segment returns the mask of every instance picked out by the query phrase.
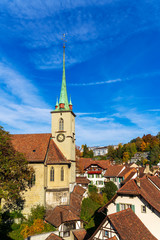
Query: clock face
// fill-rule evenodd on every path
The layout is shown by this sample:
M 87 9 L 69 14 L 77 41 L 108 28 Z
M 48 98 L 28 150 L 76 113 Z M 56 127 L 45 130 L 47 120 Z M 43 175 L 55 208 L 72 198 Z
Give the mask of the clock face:
M 59 134 L 57 135 L 57 139 L 59 142 L 63 142 L 65 139 L 65 135 L 63 134 Z

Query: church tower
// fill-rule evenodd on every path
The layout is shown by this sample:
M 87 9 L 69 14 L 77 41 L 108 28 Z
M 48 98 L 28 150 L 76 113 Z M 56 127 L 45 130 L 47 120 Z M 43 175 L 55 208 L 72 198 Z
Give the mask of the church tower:
M 66 158 L 68 160 L 71 162 L 70 171 L 70 175 L 69 173 L 70 179 L 69 178 L 70 185 L 70 191 L 72 191 L 75 184 L 75 119 L 75 115 L 72 110 L 72 103 L 70 98 L 70 103 L 68 100 L 66 84 L 65 67 L 65 41 L 64 39 L 63 50 L 63 68 L 62 83 L 60 97 L 59 102 L 57 98 L 57 100 L 55 108 L 56 109 L 51 112 L 52 118 L 52 137 L 54 141 L 63 154 Z

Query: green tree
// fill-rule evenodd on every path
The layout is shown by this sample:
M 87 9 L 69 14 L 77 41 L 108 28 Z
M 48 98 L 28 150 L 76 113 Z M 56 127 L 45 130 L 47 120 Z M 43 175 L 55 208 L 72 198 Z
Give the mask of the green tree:
M 83 153 L 83 157 L 86 158 L 93 158 L 93 152 L 91 149 L 90 151 L 86 144 L 84 145 L 82 145 Z
M 149 158 L 151 162 L 151 165 L 157 165 L 158 162 L 159 164 L 160 158 L 160 147 L 157 145 L 155 145 L 152 149 L 150 153 Z
M 115 195 L 117 190 L 118 190 L 117 186 L 113 183 L 115 182 L 110 181 L 105 183 L 105 187 L 102 189 L 102 193 L 105 193 L 107 197 L 108 201 L 109 200 Z
M 25 159 L 23 155 L 15 150 L 12 145 L 11 141 L 11 137 L 9 133 L 5 131 L 1 126 L 0 129 L 0 181 L 0 199 L 4 198 L 5 202 L 5 207 L 9 207 L 10 210 L 14 208 L 20 208 L 20 210 L 23 206 L 23 203 L 22 192 L 26 190 L 28 187 L 28 181 L 30 180 L 33 173 L 33 169 L 28 166 L 28 162 Z

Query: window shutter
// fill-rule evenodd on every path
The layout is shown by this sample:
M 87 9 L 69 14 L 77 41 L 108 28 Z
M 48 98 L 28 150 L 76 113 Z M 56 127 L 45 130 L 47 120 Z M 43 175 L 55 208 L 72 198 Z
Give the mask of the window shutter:
M 131 205 L 131 209 L 132 209 L 134 213 L 135 211 L 135 205 Z
M 119 212 L 120 210 L 120 204 L 116 204 L 116 211 Z

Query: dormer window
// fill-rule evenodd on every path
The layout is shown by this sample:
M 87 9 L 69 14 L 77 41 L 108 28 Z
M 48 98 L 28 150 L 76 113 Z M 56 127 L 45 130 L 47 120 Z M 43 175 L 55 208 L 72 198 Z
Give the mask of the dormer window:
M 60 118 L 59 123 L 59 128 L 60 132 L 62 130 L 64 130 L 64 122 L 63 118 Z

